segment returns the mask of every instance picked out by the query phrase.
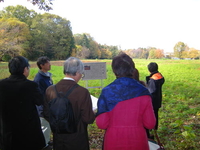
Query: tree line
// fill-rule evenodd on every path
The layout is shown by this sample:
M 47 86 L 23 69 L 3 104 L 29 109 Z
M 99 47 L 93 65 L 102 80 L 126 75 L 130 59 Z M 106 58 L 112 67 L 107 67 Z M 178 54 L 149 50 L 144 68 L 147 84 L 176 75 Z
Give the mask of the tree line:
M 56 15 L 47 13 L 39 14 L 33 10 L 28 10 L 26 7 L 19 5 L 15 6 L 9 6 L 0 11 L 0 60 L 18 55 L 22 55 L 26 57 L 31 60 L 35 60 L 41 56 L 47 56 L 51 59 L 57 60 L 61 60 L 65 59 L 70 56 L 75 56 L 80 58 L 95 59 L 102 59 L 111 58 L 118 54 L 119 48 L 115 46 L 102 45 L 96 42 L 93 37 L 86 33 L 73 35 L 71 26 L 70 21 L 66 19 Z
M 109 45 L 103 44 L 105 45 L 100 44 L 93 39 L 88 33 L 77 34 L 73 34 L 71 25 L 70 21 L 57 15 L 47 13 L 39 14 L 33 10 L 30 10 L 23 6 L 19 5 L 15 6 L 9 6 L 0 11 L 0 60 L 8 60 L 12 57 L 18 55 L 22 55 L 26 57 L 30 60 L 35 60 L 41 56 L 48 56 L 52 60 L 63 60 L 70 56 L 74 56 L 83 59 L 110 59 L 117 55 L 121 50 L 118 46 Z M 163 49 L 158 49 L 154 47 L 147 48 L 143 48 L 123 50 L 125 52 L 133 58 L 158 59 L 165 57 Z M 174 54 L 169 57 L 188 58 L 195 58 L 199 57 L 199 51 L 195 49 L 192 49 L 182 42 L 178 42 L 174 47 Z
M 189 46 L 183 42 L 178 42 L 174 47 L 174 54 L 173 56 L 178 58 L 181 59 L 188 58 L 195 59 L 199 59 L 200 57 L 200 50 L 198 50 L 194 48 L 189 48 Z
M 131 49 L 125 50 L 125 52 L 133 58 L 153 59 L 168 58 L 172 58 L 185 59 L 189 58 L 190 59 L 200 59 L 200 50 L 198 50 L 194 48 L 189 48 L 189 46 L 183 42 L 177 42 L 175 45 L 172 53 L 167 53 L 166 55 L 162 49 L 158 49 L 154 47 L 145 48 Z

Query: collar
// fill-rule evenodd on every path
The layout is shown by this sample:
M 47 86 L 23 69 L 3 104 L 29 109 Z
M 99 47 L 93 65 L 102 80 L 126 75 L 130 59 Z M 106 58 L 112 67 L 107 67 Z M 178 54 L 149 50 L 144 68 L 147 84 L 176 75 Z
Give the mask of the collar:
M 66 80 L 70 80 L 75 81 L 73 78 L 65 77 L 62 79 Z
M 40 70 L 39 69 L 39 73 L 44 76 L 49 77 L 51 77 L 52 74 L 50 72 L 46 72 L 46 73 Z

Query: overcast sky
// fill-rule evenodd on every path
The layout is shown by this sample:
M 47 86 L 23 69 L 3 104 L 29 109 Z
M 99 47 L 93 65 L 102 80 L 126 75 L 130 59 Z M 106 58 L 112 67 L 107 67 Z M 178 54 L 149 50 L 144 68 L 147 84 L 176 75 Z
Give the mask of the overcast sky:
M 49 13 L 56 14 L 70 21 L 71 23 L 73 34 L 80 33 L 89 33 L 98 43 L 110 45 L 115 45 L 119 46 L 123 49 L 131 49 L 141 47 L 145 48 L 150 47 L 154 47 L 162 49 L 166 52 L 172 52 L 176 43 L 180 41 L 185 43 L 191 48 L 200 49 L 200 0 L 53 0 L 53 11 L 49 11 Z M 29 9 L 39 10 L 38 8 L 25 0 L 5 0 L 5 2 L 0 4 L 0 10 L 4 7 L 11 5 L 17 5 L 17 4 L 25 6 Z

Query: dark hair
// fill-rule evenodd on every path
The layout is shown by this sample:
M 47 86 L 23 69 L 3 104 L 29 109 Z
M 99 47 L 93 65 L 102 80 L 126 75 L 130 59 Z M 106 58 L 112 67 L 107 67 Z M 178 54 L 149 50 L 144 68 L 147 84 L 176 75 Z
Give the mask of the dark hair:
M 24 71 L 25 66 L 26 67 L 29 67 L 30 66 L 27 59 L 25 57 L 19 56 L 17 56 L 13 58 L 9 61 L 8 68 L 9 66 L 9 71 L 11 74 L 12 75 L 23 75 Z
M 135 68 L 133 72 L 133 78 L 138 81 L 139 81 L 139 71 Z
M 135 68 L 133 75 L 133 78 L 138 81 L 138 82 L 144 86 L 146 86 L 145 82 L 140 80 L 139 77 L 139 73 L 138 69 Z
M 152 62 L 148 64 L 148 69 L 151 73 L 154 72 L 158 71 L 158 67 L 157 63 L 153 62 Z
M 131 57 L 128 55 L 124 53 L 120 53 L 119 55 L 113 58 L 112 63 L 112 69 L 114 73 L 116 76 L 117 77 L 133 77 L 135 68 L 135 65 Z
M 46 56 L 41 56 L 43 57 L 39 57 L 37 61 L 37 65 L 39 69 L 42 69 L 40 65 L 43 65 L 49 61 L 51 60 Z

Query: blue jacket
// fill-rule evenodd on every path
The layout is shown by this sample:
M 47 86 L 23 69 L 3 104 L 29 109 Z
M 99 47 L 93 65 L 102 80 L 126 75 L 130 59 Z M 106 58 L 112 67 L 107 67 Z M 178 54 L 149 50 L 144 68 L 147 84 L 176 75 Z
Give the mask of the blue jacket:
M 49 72 L 45 73 L 40 70 L 39 71 L 36 75 L 34 79 L 34 83 L 35 81 L 38 85 L 39 89 L 43 96 L 44 99 L 45 96 L 45 92 L 47 88 L 51 85 L 53 85 L 53 82 L 51 78 L 52 74 Z M 37 106 L 38 112 L 40 117 L 43 117 L 43 105 L 39 105 L 41 106 Z

